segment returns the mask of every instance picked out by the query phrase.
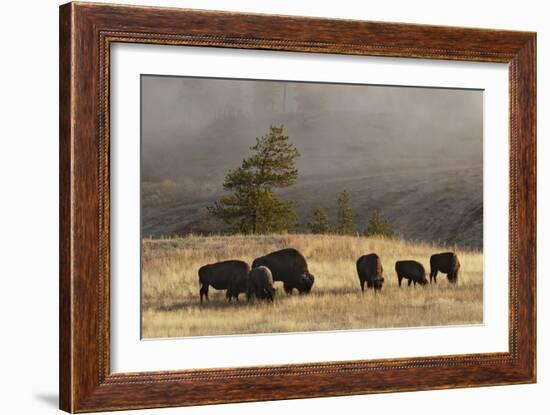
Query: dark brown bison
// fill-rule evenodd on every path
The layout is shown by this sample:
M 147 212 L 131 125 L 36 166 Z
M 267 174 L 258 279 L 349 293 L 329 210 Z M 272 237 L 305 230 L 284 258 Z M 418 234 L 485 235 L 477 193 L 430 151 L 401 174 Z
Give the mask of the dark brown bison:
M 238 260 L 229 260 L 203 266 L 198 270 L 200 287 L 200 301 L 203 302 L 203 295 L 208 301 L 208 290 L 210 286 L 218 290 L 226 290 L 226 298 L 230 301 L 234 296 L 238 301 L 238 294 L 246 292 L 246 283 L 250 267 L 246 262 Z
M 447 274 L 447 278 L 449 282 L 453 283 L 457 283 L 458 279 L 458 275 L 460 267 L 460 263 L 457 256 L 454 252 L 445 252 L 432 255 L 430 259 L 430 284 L 433 278 L 434 283 L 437 283 L 437 273 L 440 272 Z
M 267 299 L 273 302 L 274 294 L 273 280 L 271 271 L 266 266 L 261 266 L 252 269 L 249 273 L 247 283 L 247 298 L 249 302 L 253 294 L 257 300 L 263 299 Z
M 381 290 L 384 281 L 382 264 L 378 255 L 374 253 L 362 256 L 357 261 L 356 266 L 361 288 L 362 292 L 364 292 L 365 281 L 367 284 L 367 288 L 372 288 L 376 291 Z
M 418 283 L 424 286 L 427 282 L 425 270 L 422 264 L 416 261 L 410 260 L 403 261 L 397 261 L 395 264 L 395 269 L 398 277 L 398 281 L 400 288 L 401 286 L 402 279 L 408 279 L 408 285 L 409 287 L 413 281 L 415 286 Z
M 310 292 L 314 281 L 314 276 L 308 270 L 307 262 L 302 254 L 294 248 L 286 248 L 255 259 L 252 264 L 252 268 L 256 268 L 260 266 L 266 266 L 271 272 L 274 281 L 282 281 L 284 285 L 284 289 L 286 293 L 291 294 L 293 289 L 297 289 L 301 294 Z

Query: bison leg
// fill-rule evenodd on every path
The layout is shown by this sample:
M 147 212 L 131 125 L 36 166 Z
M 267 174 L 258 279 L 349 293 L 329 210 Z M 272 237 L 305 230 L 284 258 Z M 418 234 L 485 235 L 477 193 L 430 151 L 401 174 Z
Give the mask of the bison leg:
M 430 283 L 432 283 L 432 279 L 433 277 L 434 283 L 437 283 L 437 279 L 436 281 L 438 271 L 436 268 L 435 270 L 431 270 L 430 275 Z
M 402 281 L 402 277 L 398 275 L 398 281 L 399 287 L 401 287 Z
M 205 297 L 208 302 L 208 288 L 209 288 L 208 284 L 203 284 L 200 289 L 200 301 L 202 304 L 203 300 L 203 296 Z
M 365 280 L 361 280 L 360 283 L 362 293 L 363 291 L 364 293 L 364 290 Z
M 412 281 L 410 278 L 408 281 L 408 286 L 410 286 L 412 282 Z
M 293 288 L 289 285 L 288 286 L 285 282 L 284 287 L 284 289 L 285 293 L 291 295 L 289 294 L 293 294 L 292 293 Z

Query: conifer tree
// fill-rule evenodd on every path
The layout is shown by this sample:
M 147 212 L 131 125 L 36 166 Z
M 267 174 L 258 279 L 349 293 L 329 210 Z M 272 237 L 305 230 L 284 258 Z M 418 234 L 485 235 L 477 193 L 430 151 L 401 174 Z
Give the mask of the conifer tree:
M 325 234 L 329 233 L 330 227 L 328 217 L 325 210 L 322 208 L 318 208 L 314 211 L 312 220 L 308 224 L 310 231 L 314 234 Z
M 366 228 L 364 234 L 366 236 L 373 236 L 377 235 L 386 237 L 390 238 L 394 236 L 393 230 L 389 221 L 381 216 L 378 210 L 375 210 L 372 215 Z
M 337 217 L 336 232 L 341 235 L 350 235 L 354 234 L 356 228 L 355 226 L 352 208 L 351 209 L 350 202 L 350 198 L 348 193 L 345 189 L 340 195 L 338 199 L 338 210 Z
M 243 160 L 241 166 L 229 171 L 224 180 L 223 188 L 232 193 L 222 198 L 209 207 L 209 212 L 231 226 L 233 231 L 248 234 L 258 234 L 288 232 L 293 231 L 296 227 L 297 220 L 294 203 L 281 200 L 274 194 L 274 189 L 287 187 L 292 185 L 297 181 L 298 171 L 295 165 L 295 159 L 299 156 L 299 152 L 284 133 L 283 127 L 270 126 L 269 132 L 256 140 L 256 144 L 250 148 L 254 152 L 251 156 Z

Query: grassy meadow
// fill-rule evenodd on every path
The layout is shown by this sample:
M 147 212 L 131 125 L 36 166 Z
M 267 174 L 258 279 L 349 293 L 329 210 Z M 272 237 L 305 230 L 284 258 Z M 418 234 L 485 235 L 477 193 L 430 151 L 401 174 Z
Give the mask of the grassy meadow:
M 193 236 L 165 239 L 144 239 L 142 243 L 142 334 L 144 338 L 315 331 L 379 328 L 478 324 L 483 322 L 483 256 L 481 252 L 392 239 L 328 235 L 282 235 L 242 236 Z M 276 282 L 277 293 L 273 304 L 264 302 L 247 303 L 245 294 L 241 294 L 239 303 L 227 303 L 224 291 L 209 290 L 210 302 L 199 303 L 198 267 L 206 264 L 229 259 L 240 259 L 251 263 L 254 258 L 285 247 L 295 247 L 306 257 L 310 272 L 314 274 L 315 281 L 311 294 L 300 296 L 296 291 L 290 296 L 285 294 L 281 282 Z M 438 274 L 438 284 L 406 287 L 407 279 L 399 289 L 394 267 L 395 260 L 413 259 L 423 263 L 429 279 L 429 258 L 432 253 L 455 250 L 462 265 L 457 286 L 449 285 L 445 274 Z M 361 292 L 355 264 L 358 257 L 371 252 L 377 252 L 383 262 L 385 282 L 382 291 L 376 295 L 372 290 Z

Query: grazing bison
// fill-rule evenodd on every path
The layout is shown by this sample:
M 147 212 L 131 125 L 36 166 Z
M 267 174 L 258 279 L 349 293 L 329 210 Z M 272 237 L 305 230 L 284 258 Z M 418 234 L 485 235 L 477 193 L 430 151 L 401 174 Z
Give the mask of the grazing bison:
M 430 259 L 430 283 L 432 282 L 432 278 L 435 283 L 437 283 L 437 273 L 440 272 L 447 274 L 447 278 L 449 282 L 453 283 L 457 283 L 459 270 L 460 268 L 460 263 L 457 256 L 454 252 L 445 252 L 432 255 Z
M 400 288 L 401 286 L 402 279 L 408 279 L 408 285 L 409 287 L 413 281 L 415 286 L 418 283 L 424 286 L 427 282 L 425 270 L 422 264 L 416 261 L 410 260 L 403 261 L 397 261 L 395 264 L 395 269 L 398 277 L 398 281 Z
M 247 278 L 250 268 L 246 262 L 238 260 L 229 260 L 221 262 L 206 265 L 201 267 L 198 272 L 199 276 L 199 281 L 201 285 L 200 290 L 200 301 L 203 302 L 203 295 L 208 301 L 208 290 L 210 286 L 218 290 L 226 290 L 226 297 L 230 302 L 233 296 L 238 300 L 238 294 L 246 292 L 246 284 Z
M 284 285 L 284 289 L 287 294 L 291 294 L 293 289 L 297 289 L 300 294 L 310 292 L 314 281 L 314 276 L 308 270 L 307 262 L 302 254 L 294 248 L 286 248 L 255 259 L 252 264 L 252 268 L 256 268 L 260 266 L 266 266 L 271 272 L 274 281 L 282 281 Z
M 356 266 L 361 288 L 362 292 L 364 292 L 365 281 L 367 284 L 367 288 L 372 288 L 376 291 L 380 290 L 384 281 L 382 264 L 378 255 L 374 253 L 362 256 L 357 261 Z
M 271 271 L 265 266 L 261 266 L 252 269 L 249 273 L 247 283 L 247 298 L 249 302 L 251 297 L 254 293 L 256 299 L 267 299 L 273 302 L 274 294 L 273 280 Z

